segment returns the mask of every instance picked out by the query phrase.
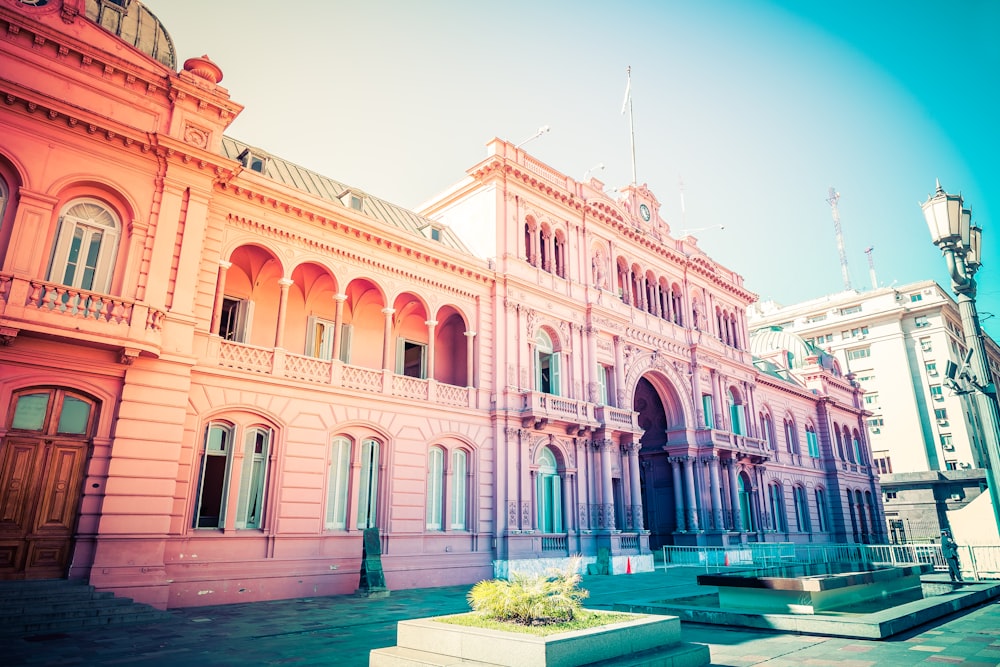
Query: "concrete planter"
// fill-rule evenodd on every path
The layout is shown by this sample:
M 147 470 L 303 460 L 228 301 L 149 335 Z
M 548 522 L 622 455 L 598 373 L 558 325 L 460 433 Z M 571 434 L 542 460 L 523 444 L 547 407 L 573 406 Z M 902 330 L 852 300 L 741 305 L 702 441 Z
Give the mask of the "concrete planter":
M 435 666 L 473 664 L 480 666 L 525 667 L 581 667 L 585 665 L 629 666 L 654 665 L 661 667 L 707 665 L 710 661 L 708 646 L 680 642 L 680 620 L 673 616 L 643 615 L 637 619 L 584 630 L 555 634 L 543 637 L 522 633 L 493 630 L 443 623 L 437 618 L 414 619 L 397 623 L 397 646 L 373 650 L 370 655 L 370 667 Z

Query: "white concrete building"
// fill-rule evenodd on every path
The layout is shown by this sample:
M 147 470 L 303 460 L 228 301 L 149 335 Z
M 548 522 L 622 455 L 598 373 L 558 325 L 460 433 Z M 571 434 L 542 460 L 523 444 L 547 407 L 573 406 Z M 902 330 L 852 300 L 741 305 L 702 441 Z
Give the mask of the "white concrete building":
M 972 401 L 949 386 L 945 373 L 949 361 L 961 366 L 966 350 L 959 312 L 954 298 L 931 280 L 865 292 L 843 292 L 788 306 L 780 306 L 772 302 L 760 302 L 750 307 L 748 318 L 751 330 L 775 326 L 794 333 L 836 356 L 845 372 L 852 373 L 864 389 L 874 462 L 880 474 L 980 468 L 985 462 Z M 986 345 L 994 377 L 1000 376 L 1000 348 L 986 336 Z

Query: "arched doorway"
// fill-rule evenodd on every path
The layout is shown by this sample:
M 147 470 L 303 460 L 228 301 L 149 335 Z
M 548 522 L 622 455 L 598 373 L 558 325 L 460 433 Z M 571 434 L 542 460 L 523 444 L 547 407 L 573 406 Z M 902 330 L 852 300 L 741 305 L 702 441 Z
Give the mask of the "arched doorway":
M 678 525 L 678 508 L 673 466 L 668 449 L 674 443 L 686 449 L 687 445 L 683 443 L 684 413 L 679 396 L 670 381 L 654 371 L 638 378 L 633 395 L 632 407 L 638 414 L 638 425 L 642 429 L 640 457 L 640 485 L 643 525 L 650 532 L 649 541 L 652 549 L 674 544 L 674 533 L 684 527 Z
M 6 435 L 0 443 L 0 579 L 32 579 L 65 577 L 69 564 L 80 499 L 97 407 L 94 400 L 69 390 L 57 388 L 33 388 L 14 393 L 7 414 Z

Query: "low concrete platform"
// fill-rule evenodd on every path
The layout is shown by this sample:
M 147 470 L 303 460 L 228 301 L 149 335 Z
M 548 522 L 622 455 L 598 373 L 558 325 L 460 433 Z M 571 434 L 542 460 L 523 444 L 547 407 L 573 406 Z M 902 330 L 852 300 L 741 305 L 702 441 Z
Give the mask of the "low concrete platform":
M 397 626 L 397 646 L 371 650 L 370 667 L 449 667 L 455 665 L 473 665 L 477 667 L 586 667 L 592 665 L 616 665 L 638 667 L 701 667 L 710 663 L 710 653 L 707 646 L 682 642 L 679 618 L 659 615 L 640 615 L 633 619 L 594 628 L 541 636 L 528 633 L 498 630 L 448 623 L 448 616 L 400 621 Z
M 927 597 L 905 601 L 887 608 L 875 602 L 859 604 L 854 610 L 829 611 L 815 614 L 775 613 L 765 609 L 725 608 L 719 605 L 718 591 L 714 587 L 700 586 L 705 589 L 701 595 L 678 597 L 660 600 L 637 600 L 615 603 L 614 610 L 676 615 L 683 621 L 735 627 L 761 629 L 804 634 L 869 639 L 884 639 L 962 610 L 979 606 L 1000 596 L 1000 582 L 960 584 L 956 586 L 932 580 L 924 584 Z

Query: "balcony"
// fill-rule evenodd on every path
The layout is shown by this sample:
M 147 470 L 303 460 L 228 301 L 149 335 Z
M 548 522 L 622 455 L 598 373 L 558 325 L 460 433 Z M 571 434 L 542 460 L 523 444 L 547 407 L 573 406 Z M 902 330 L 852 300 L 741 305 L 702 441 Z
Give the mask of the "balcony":
M 121 348 L 123 362 L 127 362 L 142 353 L 158 357 L 160 352 L 164 312 L 129 299 L 77 289 L 60 284 L 0 274 L 0 335 L 8 341 L 24 331 L 62 339 L 75 343 L 88 342 L 98 346 Z
M 643 433 L 638 424 L 638 419 L 639 413 L 634 411 L 603 405 L 594 406 L 594 414 L 597 421 L 603 424 L 604 428 L 609 430 L 629 432 L 637 434 Z
M 558 425 L 565 429 L 567 434 L 576 435 L 601 427 L 594 414 L 594 404 L 536 391 L 527 391 L 522 393 L 523 402 L 521 412 L 522 425 L 526 428 L 532 427 L 538 429 L 550 424 Z
M 287 352 L 279 348 L 267 348 L 229 341 L 214 336 L 209 339 L 208 354 L 209 360 L 229 369 L 298 381 L 334 386 L 356 391 L 388 395 L 406 399 L 413 399 L 457 407 L 475 408 L 479 393 L 474 388 L 454 386 L 433 380 L 394 374 L 388 370 L 367 368 Z

